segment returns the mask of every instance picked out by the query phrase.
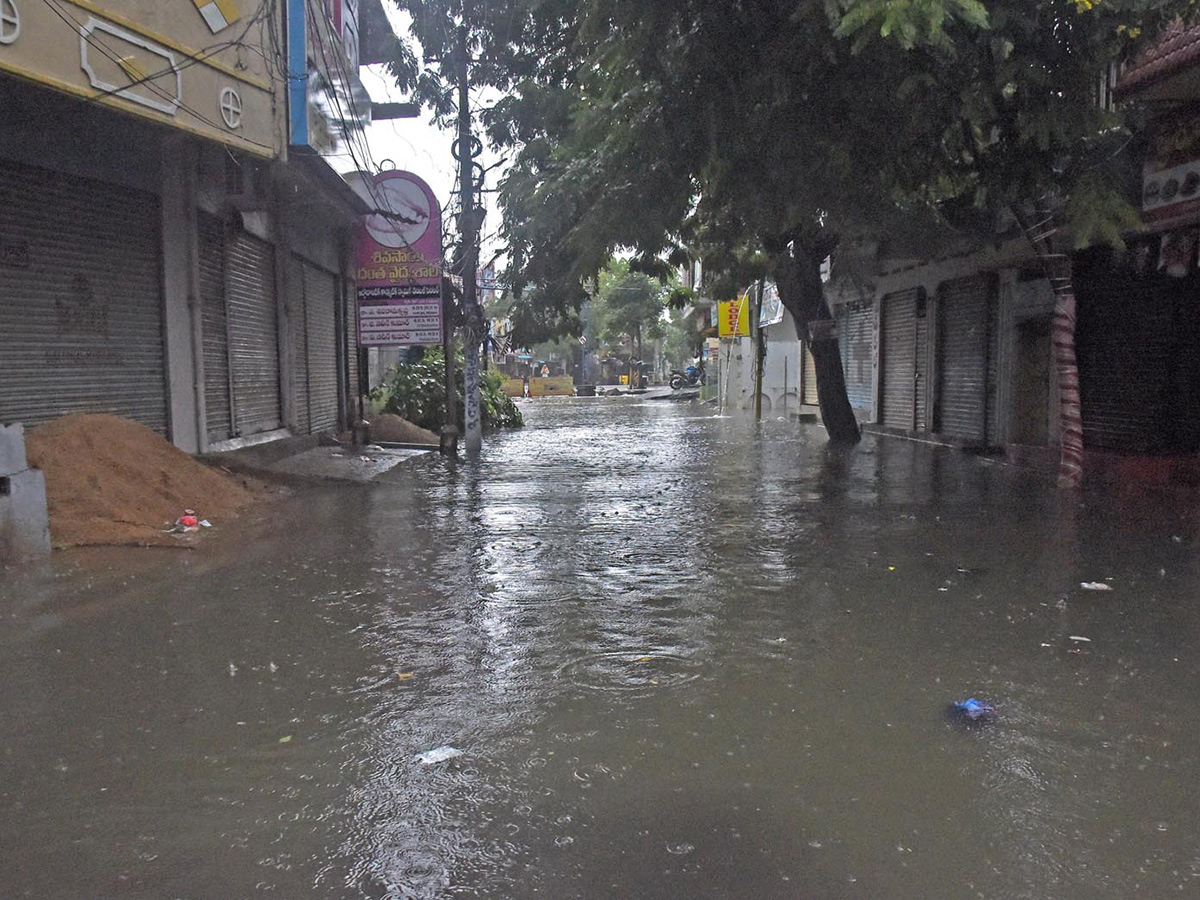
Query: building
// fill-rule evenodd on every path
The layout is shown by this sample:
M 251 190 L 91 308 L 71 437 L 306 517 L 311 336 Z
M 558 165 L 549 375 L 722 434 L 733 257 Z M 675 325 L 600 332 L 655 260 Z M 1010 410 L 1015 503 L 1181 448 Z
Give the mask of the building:
M 1059 443 L 1059 402 L 1050 326 L 1054 301 L 1036 253 L 1010 221 L 999 226 L 994 243 L 924 260 L 881 260 L 872 287 L 834 284 L 830 292 L 852 404 L 877 431 L 936 439 L 1018 457 L 1053 459 Z M 1091 458 L 1193 457 L 1200 448 L 1200 279 L 1197 250 L 1200 240 L 1200 78 L 1200 26 L 1172 28 L 1119 70 L 1113 93 L 1118 102 L 1139 102 L 1149 111 L 1142 188 L 1143 232 L 1127 235 L 1125 253 L 1093 247 L 1072 256 L 1078 308 L 1075 335 L 1084 443 Z
M 1051 364 L 1050 319 L 1054 307 L 1049 285 L 1030 246 L 1017 236 L 978 250 L 927 261 L 883 261 L 873 287 L 835 285 L 830 293 L 851 403 L 861 418 L 875 429 L 894 434 L 923 435 L 975 449 L 992 449 L 1011 444 L 1048 449 L 1056 444 L 1057 412 L 1056 382 Z
M 76 410 L 110 412 L 145 423 L 190 453 L 345 426 L 357 414 L 360 363 L 351 264 L 354 227 L 368 208 L 322 158 L 348 122 L 371 115 L 357 78 L 360 32 L 358 0 L 103 0 L 6 0 L 0 26 L 0 367 L 0 421 L 33 424 Z

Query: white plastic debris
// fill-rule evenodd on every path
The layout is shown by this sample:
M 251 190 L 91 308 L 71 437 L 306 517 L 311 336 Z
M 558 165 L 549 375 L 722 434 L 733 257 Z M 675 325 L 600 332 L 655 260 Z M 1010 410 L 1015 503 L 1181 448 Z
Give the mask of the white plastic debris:
M 1092 642 L 1090 638 L 1083 636 L 1073 635 L 1069 636 L 1069 640 L 1077 642 Z
M 415 760 L 425 765 L 431 765 L 443 762 L 459 757 L 463 755 L 463 751 L 447 745 L 426 751 L 415 756 Z
M 1112 586 L 1104 582 L 1081 582 L 1080 587 L 1085 590 L 1096 591 L 1113 591 Z

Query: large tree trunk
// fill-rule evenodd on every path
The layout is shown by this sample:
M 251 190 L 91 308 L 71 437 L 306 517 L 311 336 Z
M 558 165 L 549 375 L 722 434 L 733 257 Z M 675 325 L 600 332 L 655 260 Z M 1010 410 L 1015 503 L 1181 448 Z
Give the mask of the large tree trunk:
M 1054 239 L 1058 230 L 1054 213 L 1046 203 L 1045 208 L 1036 208 L 1032 216 L 1014 205 L 1012 210 L 1024 234 L 1037 253 L 1052 289 L 1054 304 L 1051 333 L 1058 382 L 1061 453 L 1058 476 L 1059 487 L 1076 488 L 1082 484 L 1084 447 L 1079 388 L 1079 378 L 1075 348 L 1076 301 L 1071 260 L 1069 254 L 1057 250 Z
M 797 243 L 792 252 L 776 266 L 776 283 L 782 303 L 793 317 L 798 337 L 809 344 L 815 362 L 818 399 L 822 418 L 831 443 L 852 444 L 860 441 L 861 431 L 848 398 L 839 344 L 835 336 L 818 335 L 812 340 L 808 328 L 808 322 L 832 319 L 824 294 L 820 273 L 821 262 L 827 254 L 819 251 L 807 251 Z

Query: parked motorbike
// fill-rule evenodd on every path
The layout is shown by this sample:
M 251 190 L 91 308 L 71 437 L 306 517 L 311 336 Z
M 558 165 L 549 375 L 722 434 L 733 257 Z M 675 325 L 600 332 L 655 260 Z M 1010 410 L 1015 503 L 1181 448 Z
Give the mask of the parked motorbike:
M 689 365 L 684 371 L 672 370 L 669 383 L 672 390 L 679 390 L 685 387 L 692 387 L 707 384 L 707 377 L 703 365 L 697 366 Z

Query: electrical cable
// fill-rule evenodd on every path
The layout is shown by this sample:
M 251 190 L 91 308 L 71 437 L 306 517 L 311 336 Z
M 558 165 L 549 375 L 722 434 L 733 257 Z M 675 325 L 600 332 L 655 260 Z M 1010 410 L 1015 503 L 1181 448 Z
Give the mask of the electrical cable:
M 123 68 L 122 61 L 110 47 L 94 39 L 92 34 L 85 34 L 83 23 L 65 11 L 53 0 L 43 0 L 47 7 L 88 44 L 120 68 Z M 219 132 L 224 132 L 224 128 L 184 102 L 178 97 L 150 81 L 145 84 L 146 88 L 160 99 L 181 109 L 202 123 Z M 244 136 L 239 136 L 240 140 L 274 153 L 274 147 Z
M 150 74 L 141 77 L 123 86 L 100 91 L 83 99 L 83 103 L 91 103 L 154 80 L 158 78 L 178 72 L 197 64 L 206 63 L 217 54 L 234 47 L 246 47 L 244 41 L 251 28 L 263 18 L 271 0 L 263 0 L 254 16 L 247 22 L 246 26 L 236 39 L 216 43 L 202 48 L 194 53 L 182 54 L 185 61 L 182 65 L 172 65 Z

